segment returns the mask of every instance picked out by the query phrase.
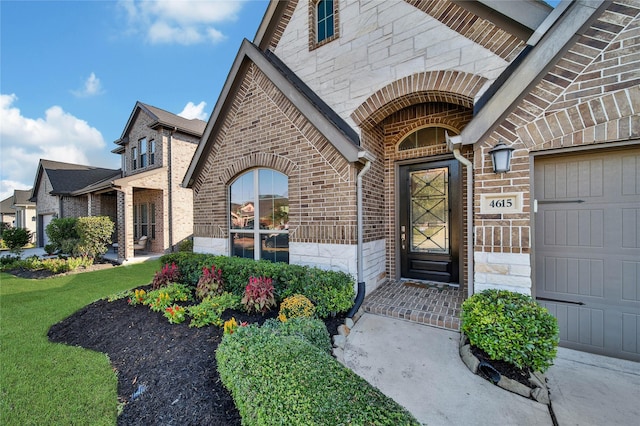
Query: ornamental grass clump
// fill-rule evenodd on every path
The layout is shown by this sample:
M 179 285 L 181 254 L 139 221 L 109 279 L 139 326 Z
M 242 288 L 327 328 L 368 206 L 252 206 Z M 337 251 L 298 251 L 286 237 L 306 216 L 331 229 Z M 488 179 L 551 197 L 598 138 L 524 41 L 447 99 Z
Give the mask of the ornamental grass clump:
M 461 331 L 467 335 L 471 344 L 483 350 L 491 359 L 505 361 L 514 365 L 518 368 L 544 372 L 553 364 L 558 344 L 558 328 L 557 321 L 548 311 L 529 296 L 508 291 L 492 289 L 478 293 L 466 300 L 462 305 L 461 320 Z
M 286 298 L 281 302 L 278 318 L 280 321 L 285 322 L 290 319 L 294 318 L 303 317 L 311 318 L 315 316 L 315 306 L 305 295 L 296 294 Z
M 251 313 L 252 312 L 264 313 L 276 306 L 275 295 L 275 290 L 271 278 L 263 277 L 250 277 L 249 282 L 245 289 L 244 295 L 241 302 L 247 312 Z

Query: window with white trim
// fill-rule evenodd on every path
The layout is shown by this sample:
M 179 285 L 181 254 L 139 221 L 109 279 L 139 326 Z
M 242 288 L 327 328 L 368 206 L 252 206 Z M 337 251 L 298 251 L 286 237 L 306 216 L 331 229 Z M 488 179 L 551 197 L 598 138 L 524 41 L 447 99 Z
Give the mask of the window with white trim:
M 148 150 L 147 142 L 147 138 L 143 138 L 139 140 L 140 162 L 139 168 L 145 168 L 147 165 L 147 148 Z
M 263 259 L 278 262 L 289 262 L 289 219 L 288 176 L 271 169 L 260 168 L 249 171 L 238 177 L 230 186 L 229 227 L 231 254 L 238 257 L 251 258 L 257 260 Z
M 155 163 L 156 141 L 153 138 L 149 143 L 149 165 L 154 165 Z

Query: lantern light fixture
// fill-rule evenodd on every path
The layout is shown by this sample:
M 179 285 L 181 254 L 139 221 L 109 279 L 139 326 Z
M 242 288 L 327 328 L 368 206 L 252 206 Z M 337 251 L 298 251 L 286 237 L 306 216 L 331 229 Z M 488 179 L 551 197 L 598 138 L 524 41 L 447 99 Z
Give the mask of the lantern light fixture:
M 516 149 L 506 145 L 502 140 L 499 140 L 497 144 L 489 151 L 492 160 L 493 168 L 494 173 L 502 173 L 510 171 L 510 167 L 512 152 Z

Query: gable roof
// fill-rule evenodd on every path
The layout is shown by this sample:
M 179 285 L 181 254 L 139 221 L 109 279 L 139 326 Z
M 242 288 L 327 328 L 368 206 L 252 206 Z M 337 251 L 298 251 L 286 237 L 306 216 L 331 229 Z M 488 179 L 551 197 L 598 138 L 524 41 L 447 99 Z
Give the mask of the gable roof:
M 41 159 L 38 168 L 30 200 L 35 201 L 36 196 L 43 174 L 46 173 L 52 186 L 51 195 L 72 195 L 73 192 L 109 178 L 114 179 L 121 176 L 121 169 L 109 169 L 90 166 L 67 163 Z
M 187 119 L 162 109 L 137 101 L 134 107 L 121 136 L 115 143 L 118 145 L 124 145 L 128 140 L 127 135 L 135 120 L 138 114 L 141 110 L 155 121 L 149 127 L 153 129 L 160 127 L 173 128 L 183 133 L 197 137 L 201 137 L 205 129 L 207 122 L 197 119 Z M 122 153 L 122 148 L 120 146 L 111 151 L 115 153 Z
M 0 214 L 5 215 L 15 215 L 16 211 L 12 208 L 13 202 L 13 195 L 12 195 L 1 201 L 0 202 Z
M 199 173 L 206 160 L 206 156 L 215 140 L 217 134 L 228 109 L 232 103 L 235 92 L 240 84 L 249 62 L 255 64 L 258 68 L 328 141 L 333 145 L 344 158 L 351 162 L 358 161 L 363 150 L 359 147 L 359 138 L 356 132 L 279 59 L 275 54 L 269 51 L 263 52 L 252 43 L 244 39 L 226 81 L 200 142 L 183 181 L 183 186 L 190 188 L 194 181 L 194 176 Z
M 32 190 L 31 189 L 27 190 L 14 190 L 13 205 L 18 206 L 30 207 L 35 206 L 35 202 L 30 201 L 31 194 Z

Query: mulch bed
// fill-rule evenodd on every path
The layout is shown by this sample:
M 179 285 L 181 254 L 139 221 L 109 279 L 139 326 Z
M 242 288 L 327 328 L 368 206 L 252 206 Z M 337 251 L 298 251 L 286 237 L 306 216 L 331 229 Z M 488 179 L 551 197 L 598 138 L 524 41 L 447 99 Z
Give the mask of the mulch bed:
M 125 298 L 112 302 L 101 300 L 84 307 L 71 316 L 50 328 L 48 335 L 51 341 L 82 347 L 108 354 L 112 365 L 118 376 L 118 400 L 124 407 L 117 421 L 117 425 L 240 425 L 240 417 L 229 392 L 222 385 L 216 368 L 215 351 L 223 336 L 223 329 L 219 327 L 188 328 L 188 320 L 181 324 L 170 324 L 163 315 L 144 306 L 130 306 Z M 277 316 L 277 311 L 264 315 L 249 315 L 242 312 L 228 310 L 222 315 L 225 320 L 235 317 L 238 322 L 262 323 L 268 318 Z M 337 327 L 344 322 L 344 315 L 324 321 L 331 336 L 337 333 Z
M 470 345 L 471 352 L 472 352 L 480 362 L 486 362 L 489 364 L 503 376 L 509 378 L 527 386 L 530 386 L 529 380 L 530 370 L 524 370 L 517 367 L 510 363 L 499 360 L 492 360 L 486 352 L 476 346 Z M 479 369 L 480 375 L 489 380 L 491 378 L 483 376 Z
M 94 271 L 111 268 L 120 264 L 103 258 L 94 260 L 93 266 L 85 267 L 81 267 L 74 271 L 56 274 L 48 270 L 43 269 L 37 270 L 33 270 L 22 268 L 17 268 L 5 271 L 8 273 L 20 278 L 31 279 L 42 279 L 54 276 L 61 276 Z

